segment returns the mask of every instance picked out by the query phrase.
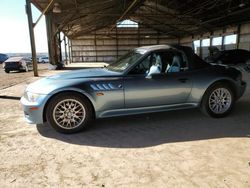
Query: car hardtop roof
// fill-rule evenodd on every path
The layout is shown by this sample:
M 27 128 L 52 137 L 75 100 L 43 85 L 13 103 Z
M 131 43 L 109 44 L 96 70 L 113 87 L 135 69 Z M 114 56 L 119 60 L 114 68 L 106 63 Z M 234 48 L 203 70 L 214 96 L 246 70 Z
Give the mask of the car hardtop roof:
M 4 62 L 14 62 L 19 61 L 25 58 L 23 57 L 11 57 Z
M 142 46 L 135 49 L 137 50 L 147 52 L 158 50 L 167 49 L 171 49 L 171 48 L 173 49 L 182 50 L 186 48 L 190 48 L 191 49 L 190 47 L 178 45 L 152 45 L 148 46 Z
M 198 68 L 210 66 L 212 66 L 200 58 L 199 59 L 197 55 L 196 56 L 193 50 L 190 46 L 185 46 L 174 44 L 172 45 L 161 45 L 143 46 L 135 49 L 143 52 L 144 53 L 156 50 L 169 49 L 174 49 L 179 50 L 185 53 L 189 66 L 189 68 L 193 69 Z M 197 57 L 199 60 L 200 61 L 197 61 Z
M 225 53 L 227 52 L 231 52 L 238 51 L 250 52 L 249 50 L 243 49 L 229 49 L 231 50 L 226 50 L 220 51 Z
M 142 46 L 135 49 L 141 50 L 145 50 L 148 51 L 162 49 L 168 49 L 171 47 L 168 45 L 152 45 L 148 46 Z

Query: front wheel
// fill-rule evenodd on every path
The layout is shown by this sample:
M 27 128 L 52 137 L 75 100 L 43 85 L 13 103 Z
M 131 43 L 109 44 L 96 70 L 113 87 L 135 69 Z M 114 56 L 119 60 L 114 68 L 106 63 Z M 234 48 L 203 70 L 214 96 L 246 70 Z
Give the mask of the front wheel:
M 92 108 L 88 100 L 80 95 L 80 94 L 68 92 L 67 93 L 63 93 L 56 96 L 50 101 L 47 108 L 46 115 L 47 120 L 51 126 L 59 132 L 68 134 L 73 133 L 79 132 L 86 128 L 92 118 Z
M 231 87 L 226 84 L 220 83 L 218 83 L 209 88 L 208 89 L 205 93 L 201 104 L 201 110 L 203 113 L 212 117 L 219 118 L 224 117 L 230 113 L 233 107 L 235 101 L 233 92 L 231 88 Z

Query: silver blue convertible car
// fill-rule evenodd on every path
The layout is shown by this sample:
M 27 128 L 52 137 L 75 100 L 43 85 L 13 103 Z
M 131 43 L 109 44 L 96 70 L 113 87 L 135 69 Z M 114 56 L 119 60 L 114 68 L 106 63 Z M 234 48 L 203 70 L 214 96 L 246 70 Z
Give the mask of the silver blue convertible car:
M 218 65 L 211 65 L 205 62 L 192 52 L 192 48 L 180 46 L 156 45 L 150 46 L 140 47 L 130 51 L 114 63 L 106 67 L 102 68 L 87 69 L 68 72 L 41 79 L 29 85 L 26 90 L 21 100 L 26 120 L 30 123 L 41 124 L 47 121 L 50 125 L 58 131 L 64 133 L 74 133 L 82 130 L 87 127 L 92 119 L 116 116 L 172 110 L 192 108 L 200 108 L 203 113 L 212 117 L 218 118 L 223 117 L 230 113 L 236 100 L 242 96 L 246 88 L 246 84 L 242 79 L 242 74 L 237 69 Z

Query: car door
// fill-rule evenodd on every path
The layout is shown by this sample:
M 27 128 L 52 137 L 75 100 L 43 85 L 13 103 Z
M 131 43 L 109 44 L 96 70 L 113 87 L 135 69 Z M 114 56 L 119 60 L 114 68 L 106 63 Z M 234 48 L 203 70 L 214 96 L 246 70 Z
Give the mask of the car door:
M 163 51 L 155 53 L 151 53 L 124 78 L 124 84 L 125 106 L 126 108 L 147 107 L 165 105 L 185 103 L 190 93 L 192 85 L 192 81 L 191 76 L 187 70 L 186 72 L 183 66 L 180 71 L 174 72 L 167 72 L 167 68 L 171 65 L 175 55 L 179 53 L 172 51 Z M 148 78 L 147 74 L 150 70 L 144 71 L 153 65 L 150 61 L 151 57 L 156 54 L 159 58 L 160 56 L 162 71 L 149 77 Z M 140 67 L 143 68 L 143 71 L 140 70 Z

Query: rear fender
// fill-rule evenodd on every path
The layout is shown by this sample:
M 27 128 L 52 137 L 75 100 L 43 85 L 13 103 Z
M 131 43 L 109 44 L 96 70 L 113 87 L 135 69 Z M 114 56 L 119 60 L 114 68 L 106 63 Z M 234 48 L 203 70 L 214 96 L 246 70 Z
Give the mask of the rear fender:
M 208 83 L 202 83 L 204 84 L 198 83 L 199 84 L 194 83 L 193 86 L 191 93 L 189 97 L 188 102 L 201 103 L 203 97 L 206 91 L 214 85 L 221 82 L 226 83 L 231 87 L 235 95 L 237 94 L 236 92 L 237 90 L 235 82 L 233 79 L 225 78 L 219 78 L 221 79 L 216 79 Z

